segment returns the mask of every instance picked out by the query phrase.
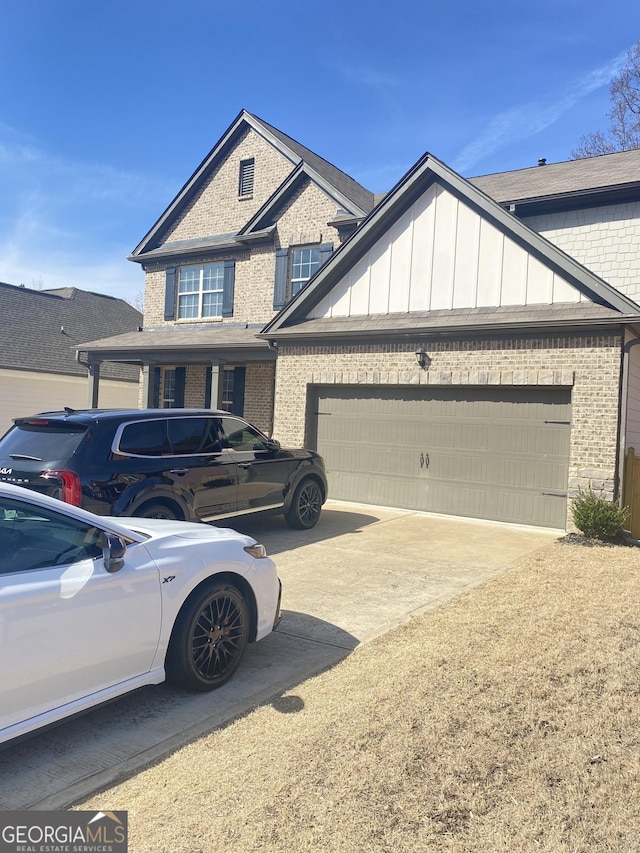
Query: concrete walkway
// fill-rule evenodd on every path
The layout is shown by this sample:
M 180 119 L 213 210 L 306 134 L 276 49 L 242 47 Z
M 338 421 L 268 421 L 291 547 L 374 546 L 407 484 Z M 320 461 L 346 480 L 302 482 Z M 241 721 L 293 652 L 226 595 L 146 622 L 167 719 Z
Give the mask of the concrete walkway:
M 248 649 L 240 669 L 229 684 L 212 694 L 192 695 L 164 685 L 147 688 L 0 752 L 0 810 L 63 808 L 104 786 L 109 785 L 265 701 L 277 702 L 282 693 L 348 655 L 357 645 L 383 633 L 421 611 L 437 606 L 491 578 L 516 560 L 553 541 L 560 532 L 459 519 L 345 503 L 328 502 L 318 526 L 311 531 L 291 531 L 280 518 L 234 521 L 233 525 L 264 543 L 276 562 L 283 585 L 283 608 L 285 617 L 276 633 Z

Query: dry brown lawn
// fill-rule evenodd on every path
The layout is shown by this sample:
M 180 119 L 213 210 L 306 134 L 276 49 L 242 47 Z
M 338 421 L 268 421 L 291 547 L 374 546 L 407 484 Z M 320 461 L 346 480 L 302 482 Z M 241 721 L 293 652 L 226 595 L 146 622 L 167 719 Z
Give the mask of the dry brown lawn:
M 640 851 L 640 548 L 554 543 L 515 565 L 494 580 L 362 646 L 339 665 L 225 727 L 193 743 L 131 779 L 78 804 L 77 808 L 128 809 L 131 853 L 201 853 L 266 851 L 352 853 L 410 851 L 599 853 Z

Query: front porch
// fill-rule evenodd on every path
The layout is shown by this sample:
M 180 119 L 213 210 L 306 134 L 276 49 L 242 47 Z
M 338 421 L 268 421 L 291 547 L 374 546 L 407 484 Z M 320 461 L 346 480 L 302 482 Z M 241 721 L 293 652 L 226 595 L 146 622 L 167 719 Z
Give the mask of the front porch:
M 87 367 L 88 377 L 87 406 L 97 408 L 102 365 L 107 361 L 136 365 L 140 368 L 139 408 L 200 408 L 223 409 L 246 418 L 267 434 L 272 433 L 273 419 L 276 352 L 265 342 L 255 337 L 260 327 L 223 325 L 216 328 L 183 327 L 159 330 L 142 330 L 77 346 L 77 361 Z

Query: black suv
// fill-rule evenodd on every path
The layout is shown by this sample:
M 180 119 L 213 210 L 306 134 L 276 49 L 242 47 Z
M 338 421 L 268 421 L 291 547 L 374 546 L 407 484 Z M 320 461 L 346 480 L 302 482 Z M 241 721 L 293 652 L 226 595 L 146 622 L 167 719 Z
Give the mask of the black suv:
M 57 412 L 47 412 L 16 420 L 0 441 L 0 479 L 41 492 L 102 515 L 210 521 L 257 511 L 283 513 L 289 525 L 302 530 L 316 525 L 328 490 L 323 460 L 316 452 L 303 449 L 286 450 L 241 418 L 222 411 L 186 409 L 130 410 L 66 410 Z

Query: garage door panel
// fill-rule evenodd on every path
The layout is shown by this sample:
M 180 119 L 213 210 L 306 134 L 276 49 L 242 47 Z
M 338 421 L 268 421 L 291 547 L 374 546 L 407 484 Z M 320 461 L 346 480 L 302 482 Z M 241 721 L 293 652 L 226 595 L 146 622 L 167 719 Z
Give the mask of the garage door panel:
M 570 392 L 565 389 L 516 388 L 449 388 L 441 389 L 405 388 L 365 389 L 343 386 L 318 394 L 317 447 L 327 463 L 331 495 L 335 498 L 453 514 L 564 528 L 566 517 L 566 497 L 570 427 Z

